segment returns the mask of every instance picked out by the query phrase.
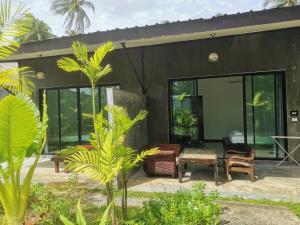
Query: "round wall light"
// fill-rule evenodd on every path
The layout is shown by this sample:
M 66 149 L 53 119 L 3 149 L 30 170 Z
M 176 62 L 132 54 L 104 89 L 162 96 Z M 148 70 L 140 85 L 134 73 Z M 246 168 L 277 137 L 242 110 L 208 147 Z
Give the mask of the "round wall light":
M 36 78 L 40 80 L 43 79 L 45 79 L 45 73 L 43 72 L 37 72 L 36 74 Z
M 217 53 L 210 53 L 208 57 L 209 62 L 217 62 L 219 57 Z

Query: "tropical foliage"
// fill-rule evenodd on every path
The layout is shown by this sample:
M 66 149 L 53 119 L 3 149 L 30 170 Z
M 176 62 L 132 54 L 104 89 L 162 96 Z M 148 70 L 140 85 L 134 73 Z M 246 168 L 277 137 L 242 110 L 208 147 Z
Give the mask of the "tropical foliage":
M 205 186 L 202 182 L 193 187 L 193 191 L 179 191 L 175 194 L 171 195 L 162 196 L 158 199 L 156 199 L 146 202 L 137 214 L 133 220 L 127 223 L 133 225 L 158 225 L 156 224 L 165 225 L 190 225 L 194 224 L 209 225 L 213 225 L 220 224 L 221 207 L 216 201 L 218 196 L 216 192 L 205 193 Z
M 44 110 L 42 121 L 40 121 L 40 117 L 38 109 L 30 98 L 23 94 L 5 96 L 0 102 L 0 115 L 1 119 L 0 124 L 0 163 L 4 163 L 0 168 L 0 173 L 1 177 L 0 184 L 0 200 L 5 212 L 5 222 L 9 225 L 22 225 L 25 219 L 26 210 L 31 181 L 33 174 L 39 159 L 39 157 L 44 148 L 46 140 L 47 119 L 45 97 L 43 106 Z M 23 182 L 21 182 L 21 169 L 26 157 L 31 157 L 31 155 L 35 157 L 33 164 L 30 167 L 24 178 Z
M 264 7 L 269 7 L 267 6 L 276 7 L 274 8 L 279 7 L 288 7 L 297 5 L 299 3 L 298 0 L 265 0 L 263 4 Z
M 174 102 L 176 99 L 179 103 L 180 107 L 173 107 L 174 115 L 174 123 L 175 133 L 181 135 L 194 136 L 196 131 L 195 126 L 197 122 L 197 120 L 196 116 L 192 113 L 190 109 L 184 107 L 184 101 L 187 96 L 188 96 L 184 91 L 182 94 L 178 96 L 174 96 Z
M 24 43 L 32 41 L 39 41 L 55 37 L 52 33 L 52 31 L 51 29 L 45 22 L 34 17 L 33 14 L 30 14 L 31 19 L 32 17 L 31 22 L 29 32 L 22 36 L 23 37 L 18 38 L 18 40 L 20 43 Z
M 60 215 L 62 214 L 69 218 L 75 218 L 73 209 L 76 204 L 76 200 L 74 199 L 74 195 L 75 189 L 67 183 L 64 187 L 64 193 L 68 193 L 57 196 L 57 191 L 60 187 L 55 186 L 55 191 L 45 184 L 39 183 L 33 183 L 31 186 L 26 216 L 26 220 L 25 224 L 31 225 L 35 224 L 36 225 L 63 225 L 60 219 Z M 78 193 L 78 191 L 75 192 Z
M 13 11 L 11 7 L 10 1 L 1 0 L 0 5 L 0 60 L 3 60 L 17 51 L 20 46 L 20 44 L 15 40 L 25 35 L 29 32 L 30 22 L 31 24 L 31 18 L 27 10 L 23 4 L 21 4 Z M 3 88 L 9 92 L 15 94 L 19 92 L 24 92 L 28 94 L 32 91 L 33 83 L 28 79 L 31 75 L 31 70 L 27 67 L 22 67 L 20 68 L 16 67 L 12 68 L 0 69 L 0 87 Z
M 79 199 L 77 205 L 76 217 L 77 225 L 86 225 L 87 223 L 85 218 L 83 214 L 83 212 L 81 206 L 81 199 Z M 110 206 L 108 206 L 103 215 L 99 224 L 100 225 L 105 225 L 107 224 L 109 212 Z M 72 222 L 67 218 L 65 216 L 61 215 L 60 218 L 64 225 L 74 225 L 76 224 Z
M 73 59 L 68 57 L 64 57 L 56 62 L 58 67 L 67 72 L 80 72 L 84 74 L 89 80 L 91 84 L 92 88 L 92 100 L 93 110 L 92 114 L 94 123 L 96 120 L 95 84 L 103 77 L 110 73 L 112 70 L 110 63 L 104 66 L 103 67 L 102 62 L 108 53 L 112 52 L 115 48 L 112 42 L 108 42 L 102 45 L 95 51 L 94 55 L 89 58 L 88 54 L 88 50 L 86 45 L 80 42 L 73 42 L 72 46 L 74 53 L 75 58 L 76 56 L 77 62 Z M 95 130 L 96 134 L 98 132 Z M 94 126 L 95 128 L 95 123 Z
M 55 14 L 59 15 L 66 16 L 64 23 L 64 25 L 68 34 L 74 34 L 83 33 L 85 29 L 89 28 L 91 23 L 87 13 L 86 13 L 85 9 L 91 9 L 94 13 L 95 11 L 94 5 L 90 1 L 86 0 L 53 0 L 52 4 L 51 9 Z
M 57 61 L 58 67 L 68 72 L 80 71 L 89 78 L 92 88 L 92 94 L 93 110 L 92 115 L 94 126 L 94 131 L 91 135 L 91 143 L 94 147 L 94 150 L 76 150 L 68 157 L 66 161 L 69 169 L 75 172 L 86 174 L 95 180 L 106 186 L 107 196 L 107 202 L 111 207 L 111 216 L 112 224 L 117 224 L 118 222 L 115 210 L 114 179 L 120 174 L 123 191 L 122 206 L 123 211 L 122 215 L 126 218 L 127 202 L 127 172 L 147 155 L 156 154 L 157 149 L 151 149 L 138 154 L 132 149 L 124 145 L 125 139 L 130 128 L 136 123 L 146 117 L 147 111 L 142 111 L 133 119 L 130 118 L 125 108 L 118 106 L 106 106 L 105 110 L 112 115 L 113 121 L 111 124 L 105 117 L 103 111 L 96 115 L 95 102 L 95 93 L 94 88 L 99 79 L 111 72 L 113 68 L 108 64 L 103 67 L 102 62 L 105 56 L 110 52 L 114 50 L 113 42 L 108 42 L 100 46 L 90 58 L 88 56 L 88 51 L 86 46 L 79 42 L 74 42 L 72 46 L 77 60 L 65 57 Z

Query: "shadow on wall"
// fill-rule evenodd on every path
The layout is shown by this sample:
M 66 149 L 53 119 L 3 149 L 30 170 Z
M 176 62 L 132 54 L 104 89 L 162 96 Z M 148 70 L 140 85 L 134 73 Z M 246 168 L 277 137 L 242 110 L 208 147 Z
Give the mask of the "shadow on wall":
M 112 89 L 113 100 L 113 104 L 121 106 L 126 108 L 130 117 L 132 118 L 136 116 L 141 110 L 146 110 L 146 97 L 142 95 L 140 95 L 126 91 L 120 90 Z M 135 149 L 139 149 L 149 143 L 148 142 L 147 123 L 147 118 L 146 120 L 140 121 L 133 126 L 129 132 L 127 137 L 126 140 L 125 144 Z M 109 95 L 108 98 L 109 100 Z

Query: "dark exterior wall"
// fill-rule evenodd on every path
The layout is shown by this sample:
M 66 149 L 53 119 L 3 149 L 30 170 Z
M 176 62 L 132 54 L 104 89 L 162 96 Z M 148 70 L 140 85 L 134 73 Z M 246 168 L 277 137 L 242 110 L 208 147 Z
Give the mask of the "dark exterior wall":
M 128 50 L 134 64 L 138 72 L 142 72 L 142 62 L 141 53 L 143 48 L 144 54 L 144 76 L 147 89 L 147 107 L 149 111 L 148 124 L 148 128 L 149 142 L 168 142 L 169 137 L 168 106 L 168 79 L 177 78 L 187 78 L 214 75 L 237 74 L 249 72 L 284 70 L 286 79 L 287 101 L 287 111 L 294 110 L 300 110 L 300 60 L 299 56 L 300 46 L 300 28 L 259 33 L 217 38 L 204 40 L 131 49 Z M 37 87 L 44 87 L 69 86 L 88 84 L 87 80 L 80 74 L 67 74 L 58 70 L 55 63 L 56 57 L 36 60 L 28 60 L 20 63 L 30 66 L 36 71 L 41 71 L 45 72 L 47 78 L 44 80 L 37 81 Z M 104 78 L 100 83 L 120 83 L 122 89 L 140 93 L 140 88 L 132 69 L 129 64 L 124 50 L 117 50 L 107 59 L 113 66 L 113 73 Z M 299 122 L 292 123 L 288 116 L 288 135 L 300 136 L 300 127 Z M 208 54 L 215 51 L 219 56 L 219 61 L 216 63 L 208 63 Z

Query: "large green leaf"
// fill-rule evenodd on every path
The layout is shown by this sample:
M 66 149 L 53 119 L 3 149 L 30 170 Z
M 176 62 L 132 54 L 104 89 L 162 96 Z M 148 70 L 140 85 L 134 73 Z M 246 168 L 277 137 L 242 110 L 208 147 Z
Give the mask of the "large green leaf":
M 109 212 L 112 206 L 112 203 L 108 205 L 104 213 L 101 218 L 100 224 L 98 225 L 106 225 L 108 220 L 109 214 Z
M 78 225 L 86 225 L 86 221 L 84 216 L 83 213 L 81 206 L 81 197 L 78 201 L 77 205 L 77 209 L 76 216 Z
M 38 134 L 38 129 L 41 125 L 39 119 L 39 114 L 38 110 L 32 101 L 28 97 L 23 94 L 19 94 L 15 96 L 11 95 L 7 96 L 2 100 L 0 102 L 0 162 L 9 162 L 11 163 L 17 160 L 15 163 L 19 164 L 18 162 L 23 159 L 28 153 L 27 151 L 34 141 L 35 141 Z M 21 166 L 19 165 L 13 165 L 16 166 Z

